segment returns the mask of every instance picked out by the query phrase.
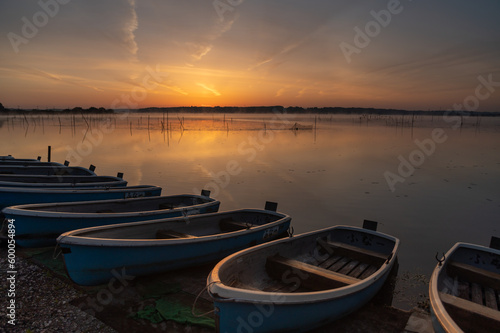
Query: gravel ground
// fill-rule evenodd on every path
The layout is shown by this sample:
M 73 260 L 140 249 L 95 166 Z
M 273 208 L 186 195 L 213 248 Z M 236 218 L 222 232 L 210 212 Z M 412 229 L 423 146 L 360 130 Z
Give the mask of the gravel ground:
M 1 317 L 0 332 L 98 332 L 109 333 L 116 332 L 91 315 L 70 304 L 71 301 L 85 295 L 60 279 L 54 276 L 51 272 L 36 265 L 21 257 L 17 256 L 15 262 L 15 296 L 11 294 L 11 280 L 6 279 L 12 275 L 7 273 L 9 271 L 8 252 L 3 246 L 0 250 L 0 263 L 1 271 L 0 296 L 1 304 L 0 313 Z M 10 325 L 7 306 L 11 300 L 15 300 L 15 325 Z
M 15 296 L 10 296 L 11 289 L 7 248 L 4 246 L 0 248 L 0 332 L 21 332 L 26 333 L 37 332 L 104 332 L 172 332 L 211 333 L 213 329 L 183 325 L 170 321 L 154 324 L 142 319 L 133 319 L 128 316 L 150 303 L 154 303 L 154 299 L 143 299 L 138 292 L 139 288 L 155 281 L 162 281 L 168 285 L 181 284 L 183 292 L 176 294 L 177 300 L 182 301 L 179 295 L 184 295 L 187 304 L 192 304 L 193 299 L 202 289 L 211 266 L 182 271 L 171 274 L 135 278 L 128 288 L 114 297 L 113 302 L 96 312 L 89 304 L 89 300 L 95 300 L 97 291 L 91 288 L 75 286 L 69 279 L 60 277 L 51 271 L 36 264 L 31 260 L 18 255 L 15 259 Z M 402 333 L 411 313 L 390 307 L 394 294 L 395 276 L 392 276 L 381 292 L 364 308 L 349 316 L 325 327 L 312 331 L 315 333 L 346 332 L 381 333 Z M 15 299 L 15 325 L 9 324 L 8 311 L 8 301 Z M 212 308 L 211 301 L 202 298 L 198 301 L 197 310 L 203 312 Z

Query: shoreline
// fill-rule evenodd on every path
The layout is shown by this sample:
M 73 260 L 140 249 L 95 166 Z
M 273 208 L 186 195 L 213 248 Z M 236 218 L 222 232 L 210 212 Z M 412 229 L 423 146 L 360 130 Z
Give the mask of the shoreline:
M 68 109 L 16 109 L 6 108 L 0 110 L 0 115 L 74 115 L 87 114 L 110 115 L 119 115 L 125 113 L 139 114 L 146 113 L 166 113 L 199 114 L 288 114 L 341 115 L 364 115 L 368 116 L 373 115 L 379 116 L 383 115 L 394 116 L 459 116 L 482 117 L 500 117 L 500 111 L 471 111 L 449 110 L 412 110 L 346 107 L 314 107 L 310 108 L 294 107 L 272 106 L 232 107 L 192 107 L 154 107 L 134 109 L 110 109 L 90 107 L 86 109 L 79 107 Z
M 4 319 L 0 327 L 8 328 L 8 332 L 51 332 L 55 331 L 70 332 L 102 332 L 106 333 L 137 332 L 174 332 L 213 333 L 215 329 L 196 325 L 182 324 L 169 319 L 155 323 L 141 318 L 150 317 L 148 313 L 159 300 L 169 300 L 173 304 L 182 304 L 190 309 L 196 296 L 202 294 L 196 305 L 196 313 L 206 312 L 214 307 L 204 288 L 207 275 L 213 265 L 206 265 L 194 268 L 149 276 L 133 278 L 127 286 L 109 298 L 104 297 L 107 285 L 91 287 L 78 286 L 72 282 L 54 266 L 48 268 L 42 261 L 53 258 L 53 248 L 37 249 L 28 249 L 18 248 L 16 259 L 17 278 L 16 289 L 16 326 L 7 325 L 6 306 L 2 305 L 0 312 Z M 396 269 L 392 277 L 375 298 L 359 310 L 343 318 L 310 332 L 317 333 L 362 331 L 367 333 L 383 331 L 388 332 L 401 332 L 406 331 L 414 318 L 429 317 L 422 309 L 415 308 L 409 311 L 396 308 L 390 305 L 394 296 L 394 287 L 397 271 Z M 4 268 L 7 260 L 7 249 L 3 246 L 0 250 L 0 262 Z M 1 289 L 2 295 L 7 293 L 7 281 L 2 277 Z M 208 323 L 214 322 L 213 313 L 206 317 Z M 38 255 L 43 252 L 47 253 L 44 258 Z M 424 329 L 417 332 L 429 332 Z M 60 256 L 57 261 L 62 262 Z

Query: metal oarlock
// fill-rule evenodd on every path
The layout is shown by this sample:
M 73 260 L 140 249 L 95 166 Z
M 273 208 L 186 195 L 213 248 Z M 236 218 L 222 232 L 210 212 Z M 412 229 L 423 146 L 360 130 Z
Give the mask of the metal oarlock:
M 442 264 L 446 259 L 445 255 L 446 254 L 442 253 L 443 254 L 442 259 L 439 259 L 438 256 L 439 252 L 437 252 L 435 256 L 435 257 L 438 262 L 438 266 L 442 266 Z

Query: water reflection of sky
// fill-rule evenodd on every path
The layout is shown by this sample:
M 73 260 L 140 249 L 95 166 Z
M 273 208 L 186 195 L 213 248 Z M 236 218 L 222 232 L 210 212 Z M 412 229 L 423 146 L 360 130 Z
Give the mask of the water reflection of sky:
M 0 138 L 3 143 L 0 155 L 12 154 L 19 157 L 46 156 L 47 146 L 52 145 L 52 159 L 59 161 L 70 159 L 73 165 L 97 165 L 96 173 L 103 175 L 123 172 L 129 183 L 159 185 L 164 188 L 163 194 L 189 193 L 207 188 L 222 202 L 221 210 L 251 207 L 262 208 L 266 200 L 279 202 L 278 209 L 291 215 L 295 233 L 299 233 L 338 224 L 361 225 L 364 218 L 381 222 L 380 231 L 395 235 L 401 239 L 400 270 L 430 274 L 435 264 L 434 253 L 447 251 L 457 240 L 487 245 L 491 235 L 500 236 L 498 222 L 500 215 L 500 136 L 498 119 L 482 118 L 478 128 L 476 119 L 466 119 L 463 128 L 455 130 L 441 119 L 417 118 L 412 129 L 407 122 L 405 126 L 390 124 L 388 118 L 360 119 L 356 116 L 326 116 L 296 115 L 285 121 L 270 123 L 272 115 L 194 115 L 168 115 L 168 126 L 162 114 L 151 114 L 148 127 L 148 117 L 133 115 L 111 122 L 113 130 L 98 130 L 103 119 L 76 119 L 74 128 L 70 118 L 64 118 L 60 129 L 58 119 L 47 119 L 37 124 L 31 118 L 29 127 L 19 118 L 0 129 Z M 397 174 L 401 156 L 407 160 L 418 147 L 414 141 L 429 142 L 434 128 L 442 128 L 447 137 L 444 143 L 435 143 L 435 151 L 423 161 L 405 181 L 396 183 L 394 193 L 390 189 L 383 174 L 388 171 Z M 293 131 L 286 129 L 296 123 L 313 126 L 313 130 Z M 87 122 L 93 126 L 85 135 Z

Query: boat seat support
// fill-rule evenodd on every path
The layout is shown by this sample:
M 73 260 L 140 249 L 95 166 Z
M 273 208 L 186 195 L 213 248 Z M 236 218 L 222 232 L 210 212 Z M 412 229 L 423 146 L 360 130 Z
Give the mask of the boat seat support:
M 474 315 L 479 316 L 478 320 L 491 320 L 495 322 L 495 325 L 490 327 L 500 327 L 500 312 L 496 310 L 487 307 L 473 302 L 465 299 L 448 294 L 440 292 L 439 295 L 442 302 L 447 306 L 459 311 Z
M 340 242 L 326 241 L 322 239 L 318 239 L 318 244 L 329 253 L 332 254 L 349 257 L 350 258 L 365 263 L 379 267 L 387 260 L 391 257 L 389 255 L 378 252 L 365 249 Z
M 459 276 L 465 280 L 472 283 L 477 283 L 485 287 L 489 287 L 496 290 L 500 290 L 500 274 L 483 269 L 470 265 L 464 263 L 453 261 L 449 261 L 447 268 L 447 273 L 451 276 Z
M 313 290 L 320 290 L 333 289 L 356 283 L 362 280 L 312 265 L 278 255 L 277 255 L 267 257 L 266 265 L 266 269 L 270 276 L 281 281 L 287 279 L 297 282 L 296 275 L 300 281 L 300 287 L 304 287 Z

